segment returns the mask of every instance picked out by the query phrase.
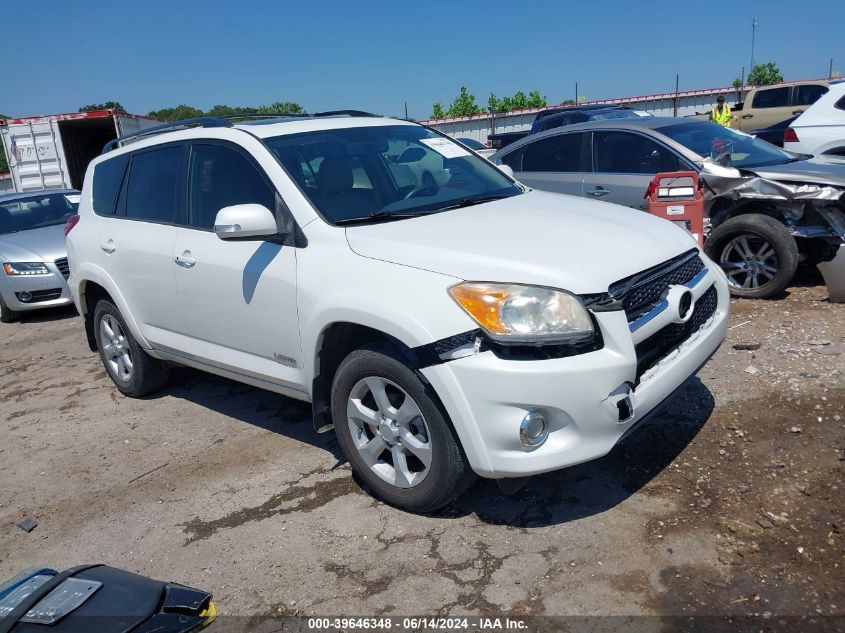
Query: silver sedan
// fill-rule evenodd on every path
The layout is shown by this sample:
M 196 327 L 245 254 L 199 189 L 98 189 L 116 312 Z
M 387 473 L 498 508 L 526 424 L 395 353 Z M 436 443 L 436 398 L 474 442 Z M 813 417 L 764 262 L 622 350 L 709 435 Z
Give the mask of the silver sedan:
M 12 322 L 24 312 L 73 303 L 66 281 L 69 273 L 64 228 L 69 218 L 76 214 L 80 193 L 75 190 L 44 190 L 33 192 L 9 194 L 0 196 L 0 301 L 0 322 Z

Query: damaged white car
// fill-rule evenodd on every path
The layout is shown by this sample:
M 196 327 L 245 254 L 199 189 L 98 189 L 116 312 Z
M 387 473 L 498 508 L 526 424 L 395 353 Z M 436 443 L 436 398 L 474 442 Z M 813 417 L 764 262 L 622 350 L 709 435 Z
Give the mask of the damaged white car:
M 788 286 L 801 262 L 820 266 L 833 299 L 845 300 L 841 288 L 845 279 L 845 254 L 836 255 L 845 240 L 845 160 L 833 157 L 811 157 L 788 152 L 744 133 L 710 123 L 688 119 L 655 117 L 651 118 L 593 122 L 575 125 L 527 137 L 490 157 L 493 162 L 510 166 L 520 181 L 535 188 L 599 199 L 646 211 L 645 192 L 656 173 L 696 170 L 705 186 L 705 251 L 726 270 L 732 294 L 742 297 L 771 298 Z

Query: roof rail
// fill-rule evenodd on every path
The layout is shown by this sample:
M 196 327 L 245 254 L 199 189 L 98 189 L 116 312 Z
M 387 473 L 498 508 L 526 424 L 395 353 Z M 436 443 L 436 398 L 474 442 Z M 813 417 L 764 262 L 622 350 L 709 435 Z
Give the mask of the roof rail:
M 232 123 L 221 117 L 196 117 L 167 123 L 140 131 L 136 133 L 123 136 L 108 141 L 103 148 L 100 154 L 104 154 L 119 146 L 124 142 L 143 137 L 167 132 L 173 130 L 195 126 L 204 127 L 232 127 Z
M 101 155 L 106 153 L 126 142 L 148 136 L 195 126 L 200 127 L 233 127 L 232 120 L 241 119 L 276 118 L 296 118 L 342 116 L 359 117 L 378 117 L 379 115 L 359 110 L 336 110 L 310 114 L 306 113 L 243 113 L 215 116 L 199 117 L 170 122 L 135 133 L 119 137 L 108 141 L 103 148 Z

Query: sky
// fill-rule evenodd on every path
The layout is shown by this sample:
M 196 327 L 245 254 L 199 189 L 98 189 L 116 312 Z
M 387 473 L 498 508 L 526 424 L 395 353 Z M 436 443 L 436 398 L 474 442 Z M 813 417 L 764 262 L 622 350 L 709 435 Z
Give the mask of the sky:
M 483 107 L 491 91 L 500 97 L 519 91 L 539 90 L 552 104 L 575 97 L 575 88 L 589 100 L 674 90 L 676 72 L 680 75 L 680 90 L 727 86 L 751 63 L 751 19 L 757 16 L 755 63 L 774 61 L 788 80 L 827 77 L 830 61 L 845 76 L 845 42 L 840 27 L 845 21 L 845 0 L 812 0 L 798 4 L 781 0 L 756 1 L 654 2 L 649 0 L 588 2 L 433 0 L 427 2 L 324 0 L 318 2 L 183 0 L 128 2 L 46 0 L 0 4 L 1 28 L 0 113 L 11 117 L 76 111 L 81 105 L 112 100 L 139 114 L 183 103 L 203 109 L 216 105 L 259 105 L 280 101 L 296 101 L 310 111 L 353 108 L 389 115 L 403 115 L 406 101 L 410 117 L 426 118 L 437 100 L 447 105 L 465 84 Z

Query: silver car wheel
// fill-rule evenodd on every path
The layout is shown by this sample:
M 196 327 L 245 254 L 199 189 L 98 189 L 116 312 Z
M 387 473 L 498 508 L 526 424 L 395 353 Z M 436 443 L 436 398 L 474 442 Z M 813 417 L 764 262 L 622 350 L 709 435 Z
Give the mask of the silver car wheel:
M 99 329 L 100 337 L 100 344 L 107 367 L 112 376 L 123 382 L 127 382 L 132 379 L 133 367 L 129 344 L 119 322 L 111 314 L 104 314 L 101 320 Z
M 719 263 L 726 274 L 730 285 L 735 288 L 750 289 L 760 288 L 771 282 L 778 273 L 779 262 L 774 248 L 766 239 L 750 234 L 744 234 L 733 238 L 724 247 L 721 254 Z
M 386 482 L 399 488 L 409 488 L 419 485 L 428 475 L 432 459 L 431 434 L 418 405 L 406 391 L 391 381 L 378 376 L 370 376 L 358 381 L 351 391 L 348 401 L 347 411 L 348 425 L 354 445 L 362 459 L 376 475 Z

